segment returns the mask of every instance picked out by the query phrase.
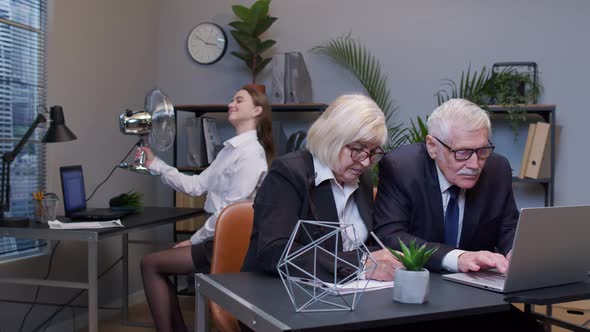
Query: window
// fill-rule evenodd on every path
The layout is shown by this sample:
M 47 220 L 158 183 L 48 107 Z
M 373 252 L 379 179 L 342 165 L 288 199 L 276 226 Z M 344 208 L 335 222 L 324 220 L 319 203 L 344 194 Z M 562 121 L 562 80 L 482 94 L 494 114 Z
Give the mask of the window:
M 45 64 L 45 49 L 47 0 L 0 0 L 0 153 L 10 152 L 33 122 L 37 114 L 37 105 L 45 105 L 46 89 Z M 45 151 L 40 141 L 41 133 L 36 131 L 11 164 L 10 177 L 11 190 L 10 203 L 10 210 L 6 212 L 6 216 L 31 216 L 34 210 L 31 192 L 45 189 Z M 46 247 L 46 242 L 39 240 L 24 240 L 4 237 L 0 237 L 0 261 L 38 254 Z

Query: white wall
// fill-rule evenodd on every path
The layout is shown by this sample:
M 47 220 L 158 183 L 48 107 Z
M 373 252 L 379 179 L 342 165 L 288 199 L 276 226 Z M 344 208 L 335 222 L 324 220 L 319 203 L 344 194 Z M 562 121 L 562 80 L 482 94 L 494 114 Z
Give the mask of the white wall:
M 276 52 L 299 51 L 303 53 L 312 79 L 315 101 L 328 103 L 341 93 L 361 90 L 360 85 L 345 71 L 326 57 L 309 53 L 309 49 L 330 39 L 350 32 L 362 41 L 380 61 L 383 69 L 389 78 L 389 87 L 400 108 L 397 119 L 408 124 L 410 118 L 431 112 L 437 106 L 434 96 L 444 78 L 458 79 L 461 71 L 470 65 L 477 69 L 503 61 L 537 61 L 545 91 L 541 102 L 557 104 L 557 120 L 563 130 L 560 140 L 556 173 L 556 204 L 582 204 L 590 201 L 586 191 L 588 183 L 585 168 L 590 160 L 586 143 L 580 133 L 584 132 L 590 119 L 590 112 L 586 112 L 585 89 L 590 70 L 585 64 L 590 56 L 590 47 L 578 36 L 590 30 L 590 3 L 583 0 L 552 1 L 548 0 L 448 1 L 428 0 L 296 0 L 273 0 L 270 14 L 279 18 L 265 35 L 276 40 Z M 237 46 L 231 35 L 228 53 L 219 63 L 203 67 L 191 60 L 186 49 L 186 39 L 193 26 L 204 21 L 212 21 L 222 26 L 229 35 L 228 23 L 234 20 L 231 5 L 238 3 L 250 6 L 254 1 L 169 1 L 160 13 L 160 51 L 158 61 L 158 82 L 180 104 L 225 103 L 235 90 L 249 79 L 242 63 L 229 54 Z M 497 152 L 510 154 L 509 145 Z M 518 163 L 513 161 L 513 167 L 518 169 Z
M 47 145 L 47 164 L 48 190 L 60 194 L 59 166 L 81 164 L 84 168 L 87 195 L 95 188 L 121 160 L 137 140 L 136 136 L 124 136 L 118 130 L 118 116 L 127 108 L 142 109 L 146 92 L 156 85 L 159 10 L 160 2 L 155 0 L 55 0 L 50 3 L 48 30 L 48 105 L 63 105 L 67 126 L 79 137 L 75 141 Z M 144 193 L 146 205 L 170 205 L 171 191 L 159 185 L 158 178 L 117 170 L 89 202 L 89 206 L 107 206 L 109 198 L 132 189 Z M 86 280 L 87 250 L 83 242 L 61 242 L 56 252 L 50 278 L 80 281 Z M 41 277 L 46 274 L 49 256 L 0 265 L 0 274 Z M 120 297 L 121 263 L 100 281 L 99 301 L 102 306 Z M 16 331 L 29 306 L 13 304 L 0 304 L 0 330 L 5 331 Z M 121 256 L 121 241 L 119 237 L 99 242 L 99 274 Z M 130 282 L 131 292 L 142 289 L 139 271 L 139 258 L 152 246 L 132 246 L 130 250 Z M 62 303 L 71 297 L 77 290 L 43 287 L 38 300 Z M 0 285 L 1 297 L 32 301 L 35 288 Z M 29 331 L 48 316 L 55 308 L 37 306 L 28 319 L 24 330 Z M 157 233 L 164 233 L 161 237 L 171 242 L 170 229 L 159 229 L 152 232 L 132 234 L 130 238 L 150 240 L 155 238 Z M 67 308 L 54 321 L 71 320 L 72 313 Z M 86 304 L 86 296 L 82 296 L 75 304 Z M 84 326 L 85 322 L 78 318 L 77 326 Z

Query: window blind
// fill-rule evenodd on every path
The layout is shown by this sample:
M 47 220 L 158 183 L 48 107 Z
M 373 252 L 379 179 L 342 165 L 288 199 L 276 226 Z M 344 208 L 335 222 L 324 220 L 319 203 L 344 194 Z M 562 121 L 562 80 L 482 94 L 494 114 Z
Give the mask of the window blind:
M 11 151 L 33 122 L 37 114 L 37 105 L 45 105 L 46 97 L 46 72 L 45 68 L 46 44 L 47 0 L 0 0 L 0 154 Z M 46 128 L 39 128 L 33 135 L 11 164 L 11 191 L 10 210 L 6 212 L 6 216 L 32 216 L 34 207 L 31 192 L 45 190 L 45 151 L 39 140 Z M 4 237 L 0 237 L 0 261 L 39 253 L 41 247 L 46 245 L 45 241 L 35 240 L 24 240 Z

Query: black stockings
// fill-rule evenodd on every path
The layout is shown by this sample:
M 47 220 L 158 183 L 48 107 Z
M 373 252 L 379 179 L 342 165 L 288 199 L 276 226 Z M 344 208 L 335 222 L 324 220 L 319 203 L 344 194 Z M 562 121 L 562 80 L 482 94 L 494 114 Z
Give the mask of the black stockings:
M 170 275 L 186 275 L 194 272 L 194 267 L 191 252 L 191 245 L 178 248 L 172 248 L 148 254 L 144 256 L 141 262 L 141 269 L 144 287 L 145 292 L 157 332 L 183 332 L 188 331 L 183 319 L 177 296 L 175 287 L 169 279 Z

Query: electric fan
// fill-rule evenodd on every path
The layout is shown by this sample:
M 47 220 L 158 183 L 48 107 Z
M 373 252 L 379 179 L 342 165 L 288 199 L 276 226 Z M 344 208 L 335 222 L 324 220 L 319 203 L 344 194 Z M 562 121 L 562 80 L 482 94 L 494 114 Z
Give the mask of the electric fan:
M 134 111 L 128 110 L 119 116 L 119 123 L 121 132 L 126 135 L 140 135 L 137 145 L 143 147 L 145 137 L 149 135 L 148 140 L 149 146 L 154 149 L 160 151 L 166 151 L 173 145 L 175 136 L 175 117 L 173 105 L 169 98 L 160 89 L 154 89 L 147 94 L 145 100 L 145 109 L 140 111 Z M 123 163 L 118 166 L 128 170 L 151 175 L 157 175 L 157 173 L 150 171 L 145 165 L 146 154 L 142 151 L 139 158 L 135 159 L 133 164 Z

